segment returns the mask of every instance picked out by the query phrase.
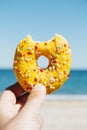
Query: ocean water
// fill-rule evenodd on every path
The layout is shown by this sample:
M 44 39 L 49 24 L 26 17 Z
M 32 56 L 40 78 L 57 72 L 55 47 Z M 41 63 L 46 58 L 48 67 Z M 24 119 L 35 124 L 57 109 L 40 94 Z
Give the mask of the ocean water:
M 87 70 L 71 70 L 70 77 L 62 87 L 62 88 L 59 89 L 52 94 L 55 95 L 87 95 Z M 1 94 L 4 90 L 4 89 L 13 84 L 17 81 L 14 74 L 13 70 L 7 69 L 0 69 L 0 92 Z

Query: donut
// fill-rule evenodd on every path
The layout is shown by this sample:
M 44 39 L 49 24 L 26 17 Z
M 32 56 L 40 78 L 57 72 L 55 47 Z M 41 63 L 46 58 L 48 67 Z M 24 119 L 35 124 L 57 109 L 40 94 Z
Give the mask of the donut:
M 67 42 L 61 35 L 57 34 L 49 41 L 41 42 L 33 41 L 31 37 L 29 36 L 28 36 L 20 42 L 16 49 L 13 66 L 14 72 L 19 83 L 23 88 L 26 91 L 30 93 L 33 87 L 38 83 L 42 84 L 46 87 L 47 93 L 48 94 L 49 94 L 60 88 L 65 82 L 69 77 L 70 73 L 71 63 L 71 50 L 69 45 Z M 38 65 L 38 59 L 42 56 L 43 56 L 48 59 L 49 63 L 47 67 L 43 68 Z

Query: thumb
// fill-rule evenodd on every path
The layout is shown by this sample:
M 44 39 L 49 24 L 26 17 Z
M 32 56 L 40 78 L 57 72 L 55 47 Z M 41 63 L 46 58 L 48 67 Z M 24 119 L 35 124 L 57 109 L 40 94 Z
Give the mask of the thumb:
M 22 116 L 23 114 L 23 118 L 25 116 L 28 117 L 26 116 L 31 117 L 35 114 L 39 114 L 38 113 L 44 101 L 46 93 L 46 89 L 45 86 L 41 85 L 42 84 L 37 84 L 32 90 L 31 94 L 29 96 L 27 101 L 25 105 L 20 112 Z

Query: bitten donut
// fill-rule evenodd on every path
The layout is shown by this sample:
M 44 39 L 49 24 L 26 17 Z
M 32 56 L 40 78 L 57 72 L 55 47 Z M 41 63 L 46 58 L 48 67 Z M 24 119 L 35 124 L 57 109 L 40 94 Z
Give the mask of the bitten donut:
M 56 34 L 54 38 L 52 40 L 45 42 L 37 42 L 32 40 L 30 36 L 27 36 L 24 40 L 20 41 L 19 45 L 17 47 L 16 52 L 14 58 L 13 69 L 14 67 L 14 72 L 20 85 L 22 86 L 25 91 L 30 92 L 31 92 L 32 88 L 38 83 L 40 83 L 46 86 L 47 94 L 49 94 L 51 93 L 62 86 L 67 79 L 68 79 L 70 71 L 71 63 L 71 51 L 70 47 L 65 39 L 60 35 Z M 38 58 L 41 56 L 45 56 L 49 61 L 49 63 L 47 67 L 46 68 L 42 68 L 38 66 Z

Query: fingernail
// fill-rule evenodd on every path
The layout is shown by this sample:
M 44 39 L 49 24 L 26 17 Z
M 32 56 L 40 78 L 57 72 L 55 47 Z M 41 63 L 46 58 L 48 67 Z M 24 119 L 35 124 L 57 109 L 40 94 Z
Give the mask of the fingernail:
M 41 84 L 37 84 L 33 89 L 33 90 L 42 92 L 46 93 L 46 87 L 45 86 Z

